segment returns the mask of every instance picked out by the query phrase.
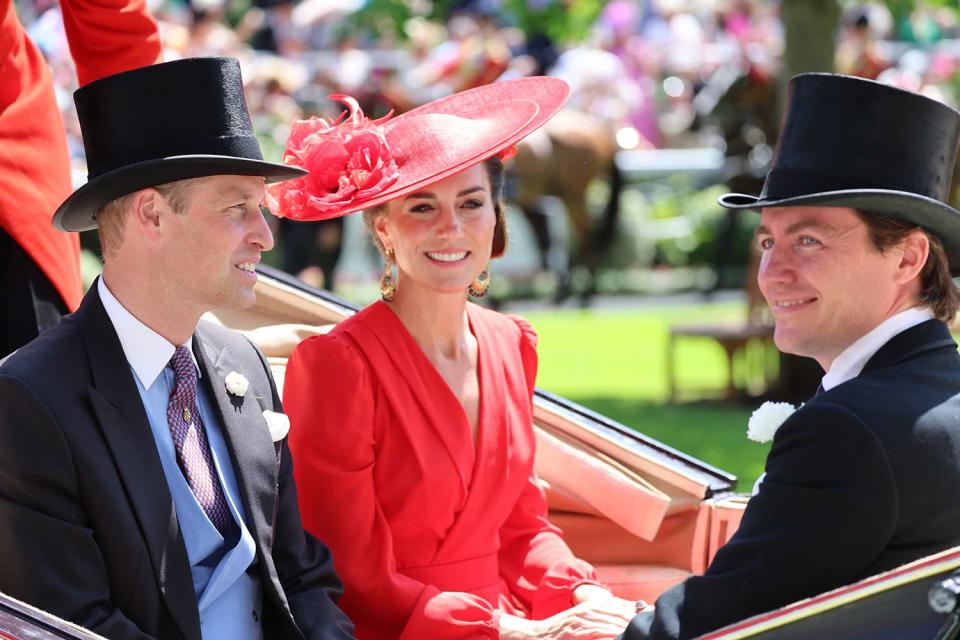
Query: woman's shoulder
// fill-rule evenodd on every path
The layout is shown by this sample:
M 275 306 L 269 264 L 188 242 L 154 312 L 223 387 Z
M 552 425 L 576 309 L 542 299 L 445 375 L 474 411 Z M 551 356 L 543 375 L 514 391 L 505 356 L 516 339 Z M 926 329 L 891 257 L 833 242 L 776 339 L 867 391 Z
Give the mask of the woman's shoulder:
M 470 302 L 471 321 L 475 323 L 481 323 L 498 333 L 524 339 L 536 345 L 537 334 L 531 324 L 525 319 L 517 315 L 501 313 Z
M 296 359 L 311 361 L 321 360 L 325 363 L 330 364 L 335 363 L 340 366 L 351 368 L 364 366 L 364 359 L 356 343 L 354 331 L 358 323 L 362 321 L 361 314 L 366 310 L 363 310 L 340 322 L 327 333 L 309 337 L 299 343 L 294 353 Z
M 297 371 L 302 367 L 311 372 L 311 375 L 328 375 L 337 376 L 354 374 L 365 368 L 364 360 L 346 335 L 332 331 L 326 334 L 309 337 L 301 342 L 295 350 L 288 365 L 288 371 Z
M 470 302 L 468 306 L 470 310 L 470 320 L 475 323 L 480 322 L 498 331 L 515 335 L 531 335 L 536 336 L 536 332 L 533 327 L 525 318 L 511 313 L 504 313 Z
M 512 321 L 519 331 L 522 339 L 532 347 L 536 347 L 538 337 L 536 332 L 532 325 L 523 317 L 511 314 L 506 316 L 508 318 Z
M 301 343 L 297 350 L 300 357 L 321 358 L 326 361 L 344 365 L 349 369 L 368 368 L 368 362 L 378 361 L 377 355 L 382 349 L 382 336 L 395 329 L 393 312 L 382 303 L 376 302 L 341 321 L 327 333 L 309 338 Z

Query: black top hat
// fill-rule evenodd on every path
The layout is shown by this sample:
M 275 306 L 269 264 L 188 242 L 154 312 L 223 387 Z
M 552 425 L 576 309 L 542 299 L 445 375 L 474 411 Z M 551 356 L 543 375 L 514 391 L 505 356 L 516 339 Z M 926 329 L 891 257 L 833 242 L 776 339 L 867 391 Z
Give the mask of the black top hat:
M 263 161 L 246 106 L 238 60 L 231 58 L 194 58 L 153 65 L 117 74 L 89 83 L 75 92 L 74 97 L 82 132 L 88 169 L 88 182 L 66 199 L 54 214 L 53 225 L 63 231 L 83 231 L 96 227 L 95 213 L 101 206 L 114 199 L 141 189 L 183 179 L 217 175 L 240 175 L 263 176 L 270 182 L 302 177 L 306 172 L 298 168 Z
M 730 193 L 719 197 L 720 205 L 733 209 L 820 205 L 852 208 L 917 224 L 938 236 L 943 242 L 953 270 L 960 268 L 960 212 L 946 204 L 960 136 L 960 112 L 930 98 L 864 79 L 832 74 L 811 73 L 795 76 L 789 83 L 787 108 L 773 164 L 759 196 Z

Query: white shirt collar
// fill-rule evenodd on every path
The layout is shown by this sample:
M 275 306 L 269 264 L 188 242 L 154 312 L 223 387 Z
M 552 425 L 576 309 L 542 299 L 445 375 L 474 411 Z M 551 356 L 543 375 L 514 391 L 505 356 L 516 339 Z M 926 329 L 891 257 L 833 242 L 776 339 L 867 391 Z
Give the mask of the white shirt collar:
M 892 338 L 902 332 L 935 317 L 931 309 L 925 307 L 921 308 L 915 307 L 898 313 L 888 318 L 848 347 L 833 361 L 830 368 L 823 377 L 821 384 L 824 390 L 828 390 L 858 376 L 871 357 Z
M 102 276 L 97 281 L 98 292 L 104 308 L 116 332 L 128 362 L 145 389 L 149 389 L 169 362 L 175 351 L 175 346 L 131 314 L 116 298 L 108 288 Z M 192 351 L 192 337 L 184 344 L 189 348 L 196 367 L 196 358 Z

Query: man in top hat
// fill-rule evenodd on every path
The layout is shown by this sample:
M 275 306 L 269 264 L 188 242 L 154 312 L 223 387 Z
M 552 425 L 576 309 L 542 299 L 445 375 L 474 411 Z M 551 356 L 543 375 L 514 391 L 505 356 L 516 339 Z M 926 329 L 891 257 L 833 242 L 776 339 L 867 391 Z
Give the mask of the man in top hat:
M 254 301 L 255 266 L 273 243 L 260 209 L 266 182 L 301 176 L 303 171 L 263 161 L 244 101 L 239 65 L 230 58 L 202 58 L 155 65 L 103 78 L 81 88 L 75 95 L 89 167 L 89 181 L 64 201 L 53 217 L 61 230 L 99 229 L 105 258 L 103 273 L 74 313 L 0 364 L 0 506 L 1 591 L 114 639 L 351 638 L 353 626 L 335 604 L 341 588 L 327 548 L 303 531 L 296 503 L 284 415 L 265 359 L 243 336 L 198 319 L 211 308 L 248 306 Z
M 775 342 L 782 351 L 816 359 L 826 372 L 816 396 L 789 416 L 775 432 L 764 475 L 735 535 L 717 554 L 705 575 L 690 578 L 661 595 L 654 611 L 639 614 L 620 638 L 691 638 L 734 622 L 842 586 L 960 544 L 960 356 L 946 324 L 955 316 L 960 298 L 950 275 L 960 267 L 960 212 L 945 204 L 960 134 L 960 113 L 928 98 L 866 80 L 827 74 L 804 74 L 791 80 L 788 107 L 774 162 L 759 198 L 731 193 L 719 199 L 728 208 L 762 209 L 756 237 L 762 256 L 757 280 L 775 318 Z

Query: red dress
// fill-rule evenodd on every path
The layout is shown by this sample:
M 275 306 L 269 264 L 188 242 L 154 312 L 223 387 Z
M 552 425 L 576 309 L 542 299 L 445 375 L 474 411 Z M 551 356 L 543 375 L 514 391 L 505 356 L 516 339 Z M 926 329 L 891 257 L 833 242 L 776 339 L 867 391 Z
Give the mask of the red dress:
M 355 622 L 359 640 L 498 638 L 498 611 L 540 619 L 572 606 L 571 589 L 596 580 L 592 566 L 573 557 L 558 530 L 548 523 L 545 498 L 533 475 L 532 394 L 536 370 L 535 333 L 527 323 L 469 304 L 467 317 L 478 344 L 480 399 L 476 452 L 465 412 L 454 394 L 392 310 L 380 301 L 338 325 L 330 334 L 304 340 L 288 363 L 283 403 L 293 425 L 289 437 L 304 527 L 329 545 L 346 590 L 339 604 Z

